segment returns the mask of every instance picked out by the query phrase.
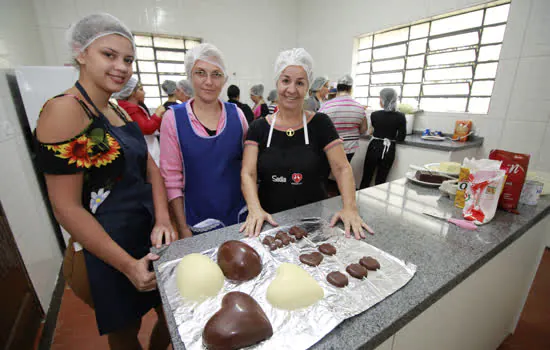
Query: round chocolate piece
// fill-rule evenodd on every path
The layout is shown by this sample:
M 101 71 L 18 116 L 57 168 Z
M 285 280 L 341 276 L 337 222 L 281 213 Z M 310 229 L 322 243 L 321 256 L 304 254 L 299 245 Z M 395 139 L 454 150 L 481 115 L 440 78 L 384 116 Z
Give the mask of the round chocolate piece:
M 376 259 L 369 256 L 370 257 L 364 257 L 360 259 L 359 263 L 363 266 L 369 270 L 374 271 L 378 270 L 380 268 L 380 264 L 379 263 Z
M 208 321 L 205 326 L 202 334 L 203 340 L 203 345 L 210 350 L 229 350 L 238 349 L 250 346 L 269 338 L 273 335 L 273 328 L 267 316 L 258 303 L 250 295 L 240 292 L 230 292 L 223 297 L 221 309 L 214 314 Z
M 236 281 L 247 281 L 256 277 L 262 271 L 262 265 L 260 256 L 252 247 L 240 241 L 235 240 L 231 240 L 224 243 L 219 247 L 217 256 L 218 264 L 222 270 L 226 278 Z
M 326 255 L 332 256 L 332 255 L 336 254 L 336 249 L 333 245 L 326 243 L 319 245 L 318 249 L 320 252 Z
M 347 266 L 346 271 L 349 274 L 353 277 L 358 278 L 356 279 L 361 279 L 367 276 L 368 272 L 366 268 L 360 264 L 354 263 Z
M 302 254 L 299 256 L 299 260 L 303 263 L 313 267 L 317 266 L 321 263 L 323 259 L 323 255 L 318 252 L 312 252 L 314 253 L 306 254 Z
M 328 274 L 326 278 L 329 283 L 337 287 L 342 288 L 348 285 L 349 282 L 347 276 L 342 273 L 338 271 L 333 271 Z

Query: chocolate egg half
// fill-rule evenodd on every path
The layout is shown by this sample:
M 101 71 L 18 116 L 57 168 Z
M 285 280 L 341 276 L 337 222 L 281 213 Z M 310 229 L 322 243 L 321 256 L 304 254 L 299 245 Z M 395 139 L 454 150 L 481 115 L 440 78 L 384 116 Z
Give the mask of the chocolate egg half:
M 226 278 L 236 281 L 247 281 L 252 279 L 259 275 L 262 269 L 261 259 L 258 253 L 251 247 L 245 243 L 235 240 L 225 241 L 219 248 L 217 257 L 218 263 Z

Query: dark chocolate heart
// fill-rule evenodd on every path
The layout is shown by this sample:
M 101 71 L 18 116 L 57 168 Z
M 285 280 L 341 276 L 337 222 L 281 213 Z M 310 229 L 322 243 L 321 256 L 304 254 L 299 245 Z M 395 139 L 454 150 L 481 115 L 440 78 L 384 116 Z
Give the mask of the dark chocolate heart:
M 380 268 L 380 264 L 379 263 L 376 259 L 369 256 L 370 257 L 364 257 L 360 259 L 359 263 L 363 266 L 369 270 L 374 271 L 378 270 Z
M 262 244 L 267 245 L 269 245 L 273 243 L 274 241 L 274 237 L 272 236 L 266 235 L 263 240 L 262 243 Z
M 248 281 L 259 275 L 262 269 L 262 263 L 259 254 L 250 246 L 243 242 L 235 240 L 231 240 L 224 243 L 219 247 L 217 256 L 218 264 L 226 277 L 231 280 L 238 281 Z
M 295 226 L 294 226 L 290 228 L 289 233 L 294 236 L 295 236 L 297 240 L 299 240 L 303 238 L 308 236 L 308 233 L 303 229 L 299 227 Z
M 319 245 L 318 250 L 323 254 L 332 256 L 332 255 L 336 254 L 336 249 L 333 245 L 326 243 Z
M 279 231 L 275 236 L 275 238 L 281 240 L 283 244 L 284 245 L 286 246 L 290 244 L 291 240 L 291 238 L 287 233 L 283 231 Z
M 342 288 L 348 285 L 349 282 L 347 276 L 342 273 L 338 271 L 333 271 L 328 274 L 326 278 L 329 283 L 337 287 Z
M 221 309 L 214 314 L 208 321 L 205 326 L 203 332 L 203 343 L 206 348 L 210 350 L 229 350 L 238 349 L 252 345 L 267 339 L 273 335 L 273 328 L 268 318 L 258 303 L 250 296 L 241 292 L 230 292 L 223 297 Z
M 354 263 L 347 266 L 346 271 L 347 272 L 353 277 L 358 278 L 356 279 L 361 279 L 367 276 L 368 272 L 366 268 L 360 264 Z
M 317 252 L 312 252 L 314 253 L 306 254 L 302 254 L 298 257 L 301 262 L 310 266 L 317 266 L 321 263 L 323 259 L 323 255 L 321 253 Z

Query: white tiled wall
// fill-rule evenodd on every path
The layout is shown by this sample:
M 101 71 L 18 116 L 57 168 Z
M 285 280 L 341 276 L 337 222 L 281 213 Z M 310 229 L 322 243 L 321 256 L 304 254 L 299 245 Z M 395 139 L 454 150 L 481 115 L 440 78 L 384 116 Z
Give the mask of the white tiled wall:
M 486 140 L 479 156 L 486 156 L 491 149 L 498 148 L 520 152 L 527 152 L 532 155 L 530 168 L 550 172 L 550 87 L 550 10 L 550 0 L 513 0 L 506 31 L 490 109 L 488 115 L 473 115 L 462 113 L 425 113 L 419 116 L 415 123 L 415 129 L 433 128 L 448 132 L 453 132 L 455 121 L 459 119 L 473 119 L 475 127 Z M 392 27 L 481 4 L 488 1 L 458 0 L 389 0 L 385 2 L 353 0 L 342 3 L 326 0 L 303 0 L 299 2 L 300 18 L 298 30 L 298 45 L 308 49 L 317 63 L 316 74 L 329 76 L 332 80 L 350 72 L 353 52 L 353 37 L 359 35 Z

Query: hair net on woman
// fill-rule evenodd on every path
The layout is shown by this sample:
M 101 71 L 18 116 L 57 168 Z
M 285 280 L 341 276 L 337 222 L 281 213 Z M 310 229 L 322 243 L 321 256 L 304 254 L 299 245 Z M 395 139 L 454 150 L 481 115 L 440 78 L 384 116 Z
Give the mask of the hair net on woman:
M 313 60 L 311 56 L 305 49 L 301 48 L 296 48 L 287 50 L 280 53 L 275 62 L 275 80 L 278 80 L 282 72 L 289 66 L 298 66 L 302 67 L 305 71 L 307 76 L 308 81 L 308 85 L 311 85 L 313 78 Z
M 119 100 L 124 100 L 130 97 L 134 91 L 138 83 L 138 79 L 134 76 L 132 76 L 122 89 L 118 92 L 114 93 L 111 97 Z
M 353 78 L 348 74 L 345 75 L 338 79 L 337 84 L 340 85 L 353 86 Z
M 118 18 L 106 13 L 99 13 L 97 14 L 92 14 L 84 17 L 77 22 L 71 25 L 66 35 L 66 38 L 70 48 L 73 59 L 77 57 L 82 52 L 92 43 L 97 39 L 107 35 L 116 34 L 120 35 L 126 38 L 131 42 L 135 53 L 135 45 L 132 33 Z
M 278 98 L 278 94 L 276 89 L 274 89 L 270 91 L 267 98 L 269 102 L 275 102 Z
M 188 77 L 191 79 L 191 73 L 194 66 L 197 60 L 201 60 L 214 65 L 221 69 L 224 74 L 226 80 L 228 79 L 228 75 L 227 75 L 224 61 L 223 56 L 221 52 L 218 48 L 211 44 L 207 43 L 203 43 L 196 46 L 189 50 L 186 54 L 184 58 L 185 65 L 185 69 Z
M 263 84 L 255 84 L 257 85 L 253 85 L 250 90 L 250 94 L 254 96 L 258 96 L 262 97 L 264 92 L 264 88 Z
M 184 92 L 186 96 L 193 97 L 194 95 L 194 93 L 193 88 L 190 81 L 184 79 L 179 81 L 178 80 L 177 87 L 178 88 Z
M 174 94 L 177 87 L 176 83 L 174 81 L 170 80 L 165 80 L 162 84 L 161 86 L 164 92 L 168 95 L 172 95 Z
M 397 98 L 397 94 L 395 90 L 391 88 L 385 88 L 380 91 L 380 97 L 382 101 L 383 109 L 386 111 L 395 111 L 396 109 Z
M 328 78 L 324 77 L 317 77 L 313 82 L 311 85 L 310 90 L 310 91 L 314 92 L 318 91 L 329 81 Z

